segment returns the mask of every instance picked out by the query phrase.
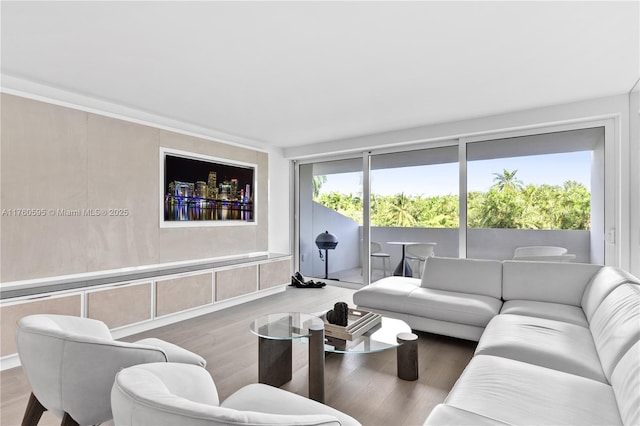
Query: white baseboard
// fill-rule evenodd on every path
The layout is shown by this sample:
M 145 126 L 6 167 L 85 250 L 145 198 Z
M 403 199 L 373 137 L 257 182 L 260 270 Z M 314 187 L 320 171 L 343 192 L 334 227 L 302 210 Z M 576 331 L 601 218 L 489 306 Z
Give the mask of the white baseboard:
M 1 358 L 0 359 L 0 371 L 2 371 L 20 366 L 21 365 L 20 360 L 17 353 L 5 356 Z

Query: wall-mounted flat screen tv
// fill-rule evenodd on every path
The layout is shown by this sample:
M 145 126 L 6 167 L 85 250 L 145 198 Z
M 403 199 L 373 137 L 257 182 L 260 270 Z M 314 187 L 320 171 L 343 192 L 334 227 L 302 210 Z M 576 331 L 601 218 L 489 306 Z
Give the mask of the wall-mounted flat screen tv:
M 160 152 L 161 162 L 161 226 L 167 227 L 176 226 L 207 226 L 241 224 L 256 224 L 256 189 L 257 165 L 169 149 L 161 148 Z

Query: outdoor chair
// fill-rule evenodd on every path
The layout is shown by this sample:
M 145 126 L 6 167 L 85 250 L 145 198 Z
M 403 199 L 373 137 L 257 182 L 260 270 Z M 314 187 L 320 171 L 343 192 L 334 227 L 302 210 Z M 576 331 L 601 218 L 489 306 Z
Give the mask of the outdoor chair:
M 381 259 L 383 266 L 383 276 L 387 276 L 387 270 L 388 266 L 387 263 L 390 262 L 390 254 L 383 252 L 381 244 L 378 242 L 370 242 L 370 255 L 372 259 Z M 372 268 L 373 270 L 373 265 Z
M 527 246 L 525 247 L 519 247 L 515 249 L 513 260 L 534 261 L 570 262 L 577 257 L 573 254 L 568 254 L 566 248 L 553 246 Z
M 417 277 L 421 277 L 424 266 L 428 258 L 434 255 L 434 249 L 437 243 L 421 243 L 417 244 L 413 244 L 407 245 L 406 249 L 406 253 L 405 257 L 407 261 L 412 262 L 417 262 L 419 268 L 412 268 L 413 271 L 418 271 Z

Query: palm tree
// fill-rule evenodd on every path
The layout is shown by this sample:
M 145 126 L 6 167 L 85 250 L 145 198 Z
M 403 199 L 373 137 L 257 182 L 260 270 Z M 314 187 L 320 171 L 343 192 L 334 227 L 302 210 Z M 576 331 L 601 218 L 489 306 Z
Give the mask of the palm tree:
M 494 180 L 495 184 L 500 192 L 504 191 L 521 190 L 523 187 L 523 183 L 521 180 L 514 178 L 518 171 L 517 169 L 510 172 L 504 168 L 502 173 L 492 173 L 495 177 Z
M 395 222 L 396 226 L 405 227 L 409 227 L 414 226 L 416 222 L 415 218 L 410 211 L 411 204 L 411 200 L 406 197 L 404 193 L 396 194 L 394 197 L 391 208 L 394 222 Z
M 326 181 L 328 176 L 324 175 L 318 175 L 313 177 L 313 198 L 316 199 L 318 198 L 321 187 Z

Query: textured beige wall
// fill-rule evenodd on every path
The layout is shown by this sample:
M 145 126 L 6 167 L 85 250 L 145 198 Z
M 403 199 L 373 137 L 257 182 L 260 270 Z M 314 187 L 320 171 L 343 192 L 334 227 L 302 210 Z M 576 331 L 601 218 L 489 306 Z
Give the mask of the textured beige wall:
M 0 356 L 10 355 L 17 352 L 14 336 L 17 322 L 24 316 L 43 313 L 64 315 L 81 316 L 82 299 L 80 294 L 73 294 L 59 297 L 49 297 L 36 300 L 32 300 L 6 305 L 0 307 L 0 334 L 3 338 L 0 341 Z
M 157 263 L 160 251 L 158 233 L 159 222 L 158 209 L 159 186 L 158 182 L 158 130 L 137 124 L 88 113 L 88 124 L 87 167 L 89 173 L 86 187 L 87 205 L 91 208 L 105 208 L 128 209 L 128 216 L 88 217 L 86 248 L 87 271 L 94 271 L 119 268 L 124 265 L 131 266 Z
M 264 251 L 268 249 L 268 154 L 252 150 L 19 97 L 2 93 L 1 124 L 1 207 L 4 213 L 0 218 L 1 235 L 0 278 L 1 282 L 47 277 L 128 267 Z M 159 150 L 161 146 L 205 155 L 258 164 L 258 225 L 251 225 L 186 228 L 159 228 Z M 124 217 L 102 216 L 98 217 L 53 215 L 51 209 L 129 209 L 129 215 Z M 43 216 L 17 216 L 12 214 L 13 209 L 43 209 L 48 213 Z
M 57 275 L 63 270 L 66 274 L 87 272 L 86 251 L 87 218 L 46 215 L 38 217 L 28 216 L 15 216 L 12 210 L 8 213 L 5 209 L 41 209 L 56 208 L 81 209 L 87 207 L 87 122 L 85 113 L 8 95 L 2 93 L 1 124 L 1 138 L 2 162 L 0 166 L 0 192 L 2 213 L 0 225 L 2 230 L 0 276 L 1 281 Z

